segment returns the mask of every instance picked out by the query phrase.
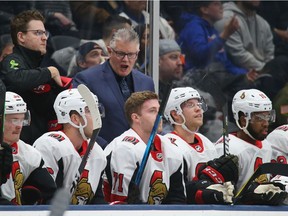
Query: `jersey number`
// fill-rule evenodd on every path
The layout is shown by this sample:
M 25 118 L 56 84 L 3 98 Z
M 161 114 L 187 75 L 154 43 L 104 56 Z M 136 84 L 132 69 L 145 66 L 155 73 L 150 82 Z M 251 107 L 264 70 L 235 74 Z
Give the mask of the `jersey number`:
M 113 190 L 117 189 L 116 188 L 116 185 L 118 185 L 118 192 L 123 192 L 123 180 L 124 174 L 119 173 L 121 174 L 119 174 L 115 172 L 113 172 L 114 182 Z

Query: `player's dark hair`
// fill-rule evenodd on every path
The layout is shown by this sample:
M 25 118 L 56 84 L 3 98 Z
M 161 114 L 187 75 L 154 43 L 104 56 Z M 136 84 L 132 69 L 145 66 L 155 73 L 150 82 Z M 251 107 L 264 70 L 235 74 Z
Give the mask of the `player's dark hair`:
M 39 20 L 43 22 L 44 24 L 45 20 L 42 14 L 37 10 L 27 10 L 25 11 L 24 11 L 15 16 L 11 21 L 10 25 L 11 31 L 11 36 L 13 44 L 16 45 L 18 44 L 17 37 L 18 32 L 23 32 L 27 31 L 28 25 L 28 23 L 32 20 Z

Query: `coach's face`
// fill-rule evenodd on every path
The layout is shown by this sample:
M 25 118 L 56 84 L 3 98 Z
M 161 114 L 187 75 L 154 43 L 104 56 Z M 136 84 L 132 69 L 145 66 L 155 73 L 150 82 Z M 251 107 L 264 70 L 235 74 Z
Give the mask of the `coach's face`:
M 139 48 L 139 44 L 135 42 L 129 42 L 117 40 L 114 48 L 110 47 L 109 48 L 110 58 L 110 62 L 111 66 L 115 73 L 122 77 L 124 77 L 130 74 L 133 68 L 138 56 Z

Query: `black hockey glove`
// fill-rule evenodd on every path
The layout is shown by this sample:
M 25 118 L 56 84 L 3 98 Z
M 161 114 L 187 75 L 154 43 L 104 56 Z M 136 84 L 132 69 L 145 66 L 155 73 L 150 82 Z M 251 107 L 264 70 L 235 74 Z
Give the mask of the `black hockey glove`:
M 24 186 L 21 191 L 21 199 L 22 205 L 38 205 L 42 203 L 42 192 L 41 194 L 40 190 L 33 186 Z
M 234 186 L 231 182 L 227 182 L 223 184 L 216 184 L 209 182 L 211 181 L 203 180 L 196 180 L 198 181 L 194 181 L 186 183 L 186 187 L 187 201 L 188 204 L 230 204 L 232 203 L 232 199 L 234 195 Z
M 7 183 L 6 182 L 8 177 L 12 169 L 13 160 L 12 151 L 11 147 L 6 143 L 3 142 L 1 146 L 4 148 L 1 150 L 0 151 L 0 156 L 1 174 L 1 184 Z
M 285 191 L 285 187 L 283 184 L 276 182 L 272 182 L 264 183 L 260 184 L 256 182 L 254 182 L 248 187 L 247 191 L 238 200 L 239 204 L 246 204 L 267 205 L 282 205 L 284 200 L 287 196 L 287 192 Z
M 234 155 L 229 155 L 225 156 L 222 156 L 213 160 L 209 161 L 204 165 L 201 166 L 198 171 L 197 175 L 198 179 L 205 179 L 213 181 L 215 183 L 223 183 L 229 181 L 230 181 L 234 184 L 236 184 L 238 180 L 239 175 L 238 170 L 238 157 Z

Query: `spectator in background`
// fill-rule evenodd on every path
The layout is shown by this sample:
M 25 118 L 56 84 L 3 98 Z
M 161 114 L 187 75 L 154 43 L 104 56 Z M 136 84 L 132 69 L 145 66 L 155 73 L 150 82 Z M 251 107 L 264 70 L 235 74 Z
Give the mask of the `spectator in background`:
M 232 32 L 231 36 L 226 40 L 225 47 L 227 52 L 230 58 L 234 63 L 240 67 L 244 67 L 248 70 L 253 69 L 257 71 L 261 71 L 266 63 L 274 58 L 274 51 L 273 36 L 269 24 L 261 17 L 257 15 L 256 10 L 260 4 L 259 0 L 251 0 L 247 1 L 228 2 L 224 4 L 224 14 L 223 18 L 216 23 L 216 26 L 219 31 L 223 31 L 225 27 L 225 23 L 233 17 L 237 18 L 239 25 L 238 31 Z
M 124 104 L 125 102 L 132 92 L 147 90 L 154 91 L 154 84 L 152 79 L 139 71 L 134 69 L 133 68 L 136 61 L 139 50 L 139 39 L 137 33 L 132 29 L 122 28 L 115 32 L 108 48 L 110 58 L 103 64 L 85 70 L 75 76 L 73 80 L 73 86 L 76 87 L 83 82 L 93 93 L 97 95 L 100 103 L 104 105 L 105 111 L 105 118 L 103 118 L 103 125 L 99 135 L 109 142 L 129 128 L 129 126 L 124 114 Z
M 26 102 L 32 116 L 32 121 L 30 126 L 23 129 L 21 135 L 21 139 L 27 143 L 31 144 L 40 136 L 44 133 L 57 127 L 56 116 L 53 109 L 53 103 L 59 91 L 60 91 L 69 86 L 69 80 L 66 87 L 62 81 L 58 69 L 52 66 L 45 67 L 41 67 L 41 61 L 46 52 L 46 45 L 49 34 L 45 29 L 44 24 L 44 19 L 40 12 L 35 10 L 29 10 L 21 13 L 14 17 L 11 23 L 11 35 L 14 46 L 13 53 L 7 56 L 2 62 L 1 73 L 1 77 L 8 91 L 13 91 L 19 94 Z
M 4 132 L 3 141 L 9 145 L 12 149 L 13 160 L 12 169 L 7 180 L 7 182 L 1 185 L 1 196 L 18 205 L 48 204 L 52 197 L 56 189 L 56 185 L 52 177 L 49 173 L 45 165 L 41 155 L 36 149 L 22 141 L 20 138 L 22 127 L 30 124 L 30 116 L 26 105 L 21 96 L 13 92 L 6 91 L 5 113 Z
M 35 9 L 39 10 L 43 15 L 46 21 L 45 24 L 46 29 L 50 32 L 52 36 L 57 35 L 66 35 L 78 37 L 78 31 L 75 24 L 72 19 L 72 14 L 69 1 L 67 0 L 60 1 L 54 2 L 56 1 L 35 1 L 34 5 Z
M 124 17 L 118 15 L 114 15 L 112 16 L 111 16 L 104 22 L 103 29 L 102 39 L 105 45 L 103 48 L 104 53 L 108 55 L 108 51 L 107 48 L 109 45 L 114 33 L 118 30 L 124 28 L 131 28 L 132 23 L 131 22 L 130 20 Z
M 119 29 L 122 28 L 130 28 L 131 26 L 131 22 L 130 20 L 123 17 L 116 15 L 114 15 L 107 18 L 103 27 L 103 37 L 102 39 L 94 40 L 89 40 L 81 39 L 80 44 L 81 45 L 88 42 L 93 42 L 98 44 L 102 49 L 103 56 L 108 57 L 108 53 L 107 46 L 108 46 L 113 34 Z M 77 67 L 76 60 L 77 46 L 76 50 L 74 47 L 67 47 L 62 49 L 58 50 L 53 53 L 52 58 L 55 62 L 63 68 L 63 70 L 67 72 L 67 74 L 71 76 L 71 72 L 74 67 Z
M 129 19 L 132 21 L 132 26 L 135 27 L 140 24 L 149 24 L 149 14 L 146 10 L 147 0 L 140 0 L 134 1 L 128 0 L 124 0 L 123 3 L 124 3 L 123 8 L 123 12 L 119 13 L 119 15 Z M 159 18 L 159 25 L 160 37 L 166 39 L 175 39 L 175 33 L 171 26 L 169 24 L 164 18 L 160 17 Z
M 239 23 L 240 28 L 231 35 L 227 40 L 225 47 L 230 58 L 236 65 L 243 67 L 249 70 L 254 70 L 261 74 L 267 74 L 271 77 L 266 81 L 258 88 L 263 91 L 272 100 L 274 100 L 275 96 L 284 86 L 288 81 L 287 66 L 288 68 L 288 57 L 284 55 L 280 56 L 274 58 L 274 49 L 273 36 L 270 25 L 262 17 L 258 15 L 256 11 L 259 7 L 261 1 L 251 0 L 249 1 L 245 1 L 229 2 L 224 4 L 224 15 L 223 19 L 216 23 L 217 29 L 223 29 L 226 20 L 236 16 Z
M 140 24 L 135 27 L 135 31 L 138 33 L 140 42 L 140 50 L 138 56 L 137 62 L 136 63 L 136 67 L 141 71 L 146 74 L 149 74 L 147 70 L 148 70 L 148 66 L 149 60 L 148 58 L 149 54 L 149 42 L 150 32 L 149 25 L 145 24 Z
M 75 76 L 75 74 L 79 72 L 89 68 L 96 65 L 102 64 L 106 60 L 104 56 L 103 55 L 103 51 L 101 47 L 96 43 L 92 42 L 88 42 L 81 45 L 76 53 L 76 66 L 72 68 L 71 72 L 68 75 L 71 77 Z
M 1 1 L 0 18 L 0 35 L 9 34 L 11 33 L 10 24 L 10 23 L 14 16 L 18 14 L 23 11 L 32 9 L 32 1 L 21 1 L 21 4 L 14 1 Z
M 183 75 L 183 65 L 181 57 L 181 50 L 179 46 L 175 40 L 169 39 L 160 39 L 159 44 L 159 100 L 163 100 L 169 88 L 169 84 L 171 85 L 173 81 L 177 81 L 181 79 Z M 165 120 L 167 119 L 163 119 L 163 134 L 164 134 L 171 131 L 172 130 L 171 125 Z
M 175 40 L 167 39 L 160 39 L 159 44 L 159 57 L 160 55 L 159 62 L 159 97 L 161 101 L 167 90 L 167 84 L 170 83 L 170 85 L 173 81 L 182 79 L 183 73 L 183 66 L 181 50 L 179 46 Z
M 98 6 L 99 2 L 100 1 L 70 1 L 70 3 L 73 19 L 75 22 L 79 30 L 80 38 L 84 39 L 93 40 L 101 38 L 102 34 L 102 32 L 101 31 L 104 25 L 105 20 L 111 15 L 108 11 Z
M 188 12 L 184 12 L 182 15 L 182 20 L 186 24 L 180 33 L 178 42 L 180 45 L 182 51 L 185 55 L 185 69 L 187 70 L 185 76 L 190 76 L 191 79 L 194 79 L 196 84 L 194 86 L 202 90 L 211 94 L 214 98 L 217 105 L 217 109 L 220 111 L 227 100 L 231 102 L 234 95 L 238 90 L 254 86 L 253 82 L 258 76 L 257 72 L 253 70 L 249 71 L 248 69 L 242 68 L 235 65 L 228 59 L 223 46 L 232 33 L 238 29 L 238 22 L 235 17 L 231 18 L 225 27 L 225 29 L 220 33 L 213 27 L 214 23 L 222 18 L 223 14 L 222 4 L 221 1 L 192 1 L 187 8 Z M 223 99 L 223 95 L 225 95 L 224 100 Z M 216 87 L 218 91 L 215 90 Z

